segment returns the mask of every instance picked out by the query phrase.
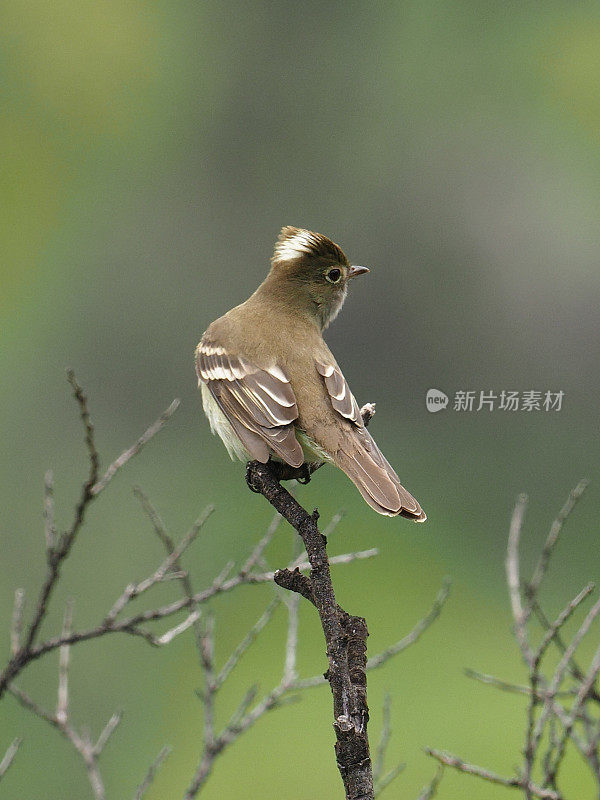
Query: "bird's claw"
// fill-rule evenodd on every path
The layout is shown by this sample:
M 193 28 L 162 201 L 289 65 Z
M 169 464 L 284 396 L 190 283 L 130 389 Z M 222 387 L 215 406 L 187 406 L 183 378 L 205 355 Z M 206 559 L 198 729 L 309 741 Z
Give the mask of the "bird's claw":
M 260 489 L 257 488 L 254 479 L 254 462 L 250 461 L 246 463 L 246 472 L 245 477 L 248 487 L 252 492 L 261 494 Z
M 296 479 L 300 484 L 304 485 L 308 484 L 311 480 L 311 472 L 309 464 L 305 461 L 301 467 L 300 466 L 301 475 Z

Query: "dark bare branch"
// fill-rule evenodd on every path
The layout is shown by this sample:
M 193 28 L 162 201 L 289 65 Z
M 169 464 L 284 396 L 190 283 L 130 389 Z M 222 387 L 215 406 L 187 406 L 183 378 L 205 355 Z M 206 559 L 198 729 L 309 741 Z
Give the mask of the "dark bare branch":
M 329 665 L 326 675 L 332 690 L 334 705 L 334 728 L 336 736 L 336 758 L 347 797 L 368 799 L 374 796 L 372 772 L 367 733 L 368 708 L 366 698 L 366 639 L 369 634 L 364 619 L 350 615 L 337 605 L 330 574 L 325 541 L 317 526 L 318 513 L 308 514 L 280 484 L 269 466 L 258 462 L 249 462 L 247 470 L 247 483 L 252 490 L 262 494 L 295 529 L 301 537 L 311 566 L 310 581 L 314 603 L 318 611 L 326 642 Z
M 290 591 L 295 592 L 301 595 L 315 606 L 315 601 L 310 580 L 307 576 L 301 573 L 297 566 L 293 571 L 288 569 L 277 570 L 274 574 L 274 582 L 281 587 Z

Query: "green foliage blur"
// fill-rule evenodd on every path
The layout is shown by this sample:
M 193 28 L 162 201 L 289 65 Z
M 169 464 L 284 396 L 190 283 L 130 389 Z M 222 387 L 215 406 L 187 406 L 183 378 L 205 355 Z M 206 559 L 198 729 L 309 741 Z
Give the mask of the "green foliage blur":
M 506 775 L 519 760 L 525 721 L 524 700 L 473 683 L 462 674 L 465 666 L 523 681 L 524 675 L 512 638 L 502 564 L 509 518 L 517 492 L 529 492 L 523 562 L 528 567 L 569 490 L 584 475 L 594 481 L 568 524 L 544 597 L 550 615 L 599 572 L 597 536 L 599 424 L 600 11 L 591 0 L 507 3 L 442 0 L 416 2 L 252 3 L 11 0 L 0 11 L 1 44 L 0 399 L 2 414 L 0 533 L 0 616 L 5 659 L 14 588 L 25 586 L 29 613 L 44 570 L 42 486 L 45 469 L 54 469 L 58 525 L 67 526 L 87 466 L 79 422 L 64 371 L 72 366 L 88 394 L 105 466 L 178 395 L 183 404 L 168 426 L 99 498 L 63 574 L 44 632 L 57 632 L 66 597 L 75 597 L 75 625 L 96 623 L 128 581 L 146 577 L 162 553 L 130 490 L 139 483 L 156 503 L 172 534 L 180 536 L 209 501 L 218 508 L 186 562 L 198 585 L 213 578 L 228 559 L 243 560 L 272 517 L 268 505 L 245 489 L 242 465 L 231 463 L 202 416 L 191 355 L 208 322 L 248 296 L 263 278 L 279 227 L 290 224 L 319 230 L 338 241 L 353 262 L 371 266 L 371 274 L 354 285 L 344 311 L 326 336 L 360 402 L 377 401 L 373 436 L 430 516 L 425 527 L 376 516 L 343 475 L 326 467 L 298 496 L 327 520 L 342 506 L 348 513 L 331 540 L 331 553 L 378 546 L 380 558 L 335 569 L 341 605 L 369 620 L 371 654 L 401 637 L 425 614 L 446 573 L 454 577 L 453 594 L 440 620 L 415 647 L 370 676 L 372 741 L 379 734 L 384 691 L 393 693 L 391 761 L 409 765 L 385 796 L 412 799 L 436 771 L 423 746 L 445 748 Z M 180 798 L 195 768 L 202 726 L 197 658 L 189 635 L 158 651 L 123 636 L 82 644 L 71 652 L 73 721 L 97 732 L 115 709 L 124 709 L 123 722 L 102 757 L 109 798 L 129 797 L 163 744 L 175 748 L 147 797 Z M 342 796 L 333 756 L 329 691 L 322 687 L 263 720 L 220 758 L 204 795 L 207 800 L 243 796 L 293 800 Z M 0 752 L 19 734 L 25 741 L 0 790 L 5 800 L 59 800 L 90 797 L 84 770 L 67 743 L 7 697 L 0 711 Z M 285 619 L 281 613 L 232 678 L 217 716 L 222 723 L 252 682 L 267 690 L 281 673 Z M 456 390 L 564 390 L 561 412 L 453 411 Z M 224 660 L 269 601 L 268 587 L 243 588 L 216 603 L 219 659 Z M 300 661 L 303 676 L 322 672 L 326 660 L 315 614 L 302 609 Z M 446 774 L 438 796 L 444 800 L 495 800 L 508 792 L 465 776 Z M 57 654 L 31 666 L 19 681 L 39 702 L 55 703 Z M 574 798 L 592 798 L 592 787 L 576 756 L 565 769 Z M 282 527 L 271 553 L 272 565 L 283 564 L 293 549 L 293 532 Z M 449 408 L 431 415 L 424 404 L 429 387 L 449 394 Z

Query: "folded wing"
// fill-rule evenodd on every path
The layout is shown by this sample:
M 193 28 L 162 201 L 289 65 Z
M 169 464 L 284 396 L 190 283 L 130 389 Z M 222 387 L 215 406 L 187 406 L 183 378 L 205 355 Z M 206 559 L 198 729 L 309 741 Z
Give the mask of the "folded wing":
M 286 374 L 280 367 L 274 365 L 267 369 L 258 368 L 240 356 L 226 352 L 225 348 L 203 338 L 196 351 L 196 369 L 199 380 L 205 384 L 234 431 L 246 449 L 253 458 L 265 463 L 273 452 L 293 467 L 300 467 L 304 461 L 302 449 L 296 438 L 293 424 L 299 414 L 295 397 Z
M 396 473 L 381 452 L 365 426 L 357 403 L 339 367 L 334 363 L 324 363 L 317 361 L 315 366 L 323 379 L 333 407 L 340 414 L 352 423 L 353 436 L 345 438 L 339 451 L 332 455 L 334 459 L 355 484 L 369 505 L 382 514 L 390 516 L 400 515 L 418 522 L 425 522 L 426 516 L 415 498 L 402 486 Z

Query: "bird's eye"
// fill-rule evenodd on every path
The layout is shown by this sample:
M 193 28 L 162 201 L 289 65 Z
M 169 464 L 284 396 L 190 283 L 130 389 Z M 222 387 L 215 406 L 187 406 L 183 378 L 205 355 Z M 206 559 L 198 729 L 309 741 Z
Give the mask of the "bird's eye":
M 330 282 L 334 284 L 340 280 L 341 276 L 341 270 L 337 268 L 332 268 L 334 269 L 329 270 L 325 277 Z

